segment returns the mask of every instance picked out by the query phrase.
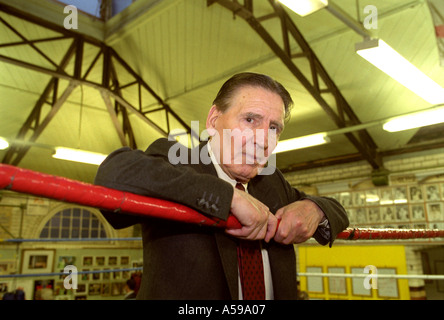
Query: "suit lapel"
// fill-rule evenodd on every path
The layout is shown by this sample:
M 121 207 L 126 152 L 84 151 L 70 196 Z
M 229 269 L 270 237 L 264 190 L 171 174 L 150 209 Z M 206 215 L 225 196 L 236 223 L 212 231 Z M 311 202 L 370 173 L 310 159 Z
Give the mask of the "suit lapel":
M 234 301 L 239 299 L 238 290 L 238 279 L 237 246 L 237 242 L 235 238 L 226 235 L 223 230 L 216 230 L 215 234 L 215 238 L 222 264 L 225 275 L 228 285 L 231 297 Z M 205 164 L 199 161 L 199 164 L 191 164 L 198 172 L 217 176 L 217 172 L 214 166 L 211 162 L 209 164 Z M 204 155 L 209 157 L 208 153 L 207 142 L 199 144 L 199 155 Z

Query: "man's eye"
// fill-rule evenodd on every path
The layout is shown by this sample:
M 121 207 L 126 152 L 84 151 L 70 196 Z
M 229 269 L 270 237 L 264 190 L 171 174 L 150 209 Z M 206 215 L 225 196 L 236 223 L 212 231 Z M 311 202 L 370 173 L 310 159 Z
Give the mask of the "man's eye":
M 251 118 L 246 118 L 246 120 L 248 123 L 252 123 L 255 121 Z

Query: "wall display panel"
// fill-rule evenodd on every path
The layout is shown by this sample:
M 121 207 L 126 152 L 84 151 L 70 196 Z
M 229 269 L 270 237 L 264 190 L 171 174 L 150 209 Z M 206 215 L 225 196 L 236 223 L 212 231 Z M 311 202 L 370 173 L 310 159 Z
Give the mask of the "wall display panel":
M 347 191 L 323 195 L 335 198 L 345 207 L 350 223 L 350 227 L 393 228 L 423 228 L 440 229 L 444 227 L 444 183 L 413 184 L 390 186 L 378 188 L 379 187 L 356 191 Z

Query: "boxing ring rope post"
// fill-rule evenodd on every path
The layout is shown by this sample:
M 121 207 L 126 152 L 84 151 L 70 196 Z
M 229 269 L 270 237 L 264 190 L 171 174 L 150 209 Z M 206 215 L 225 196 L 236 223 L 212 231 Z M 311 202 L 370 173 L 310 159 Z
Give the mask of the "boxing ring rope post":
M 224 228 L 241 228 L 240 222 L 231 214 L 226 221 L 213 217 L 209 217 L 183 205 L 164 200 L 143 196 L 90 184 L 20 168 L 10 165 L 0 164 L 0 188 L 13 191 L 96 208 L 114 212 L 118 214 L 125 213 L 148 217 L 160 218 L 188 223 Z M 377 240 L 400 239 L 436 238 L 444 238 L 444 230 L 418 229 L 394 229 L 349 228 L 338 234 L 337 239 L 350 240 Z M 19 241 L 24 239 L 14 239 Z M 77 239 L 73 241 L 81 241 Z

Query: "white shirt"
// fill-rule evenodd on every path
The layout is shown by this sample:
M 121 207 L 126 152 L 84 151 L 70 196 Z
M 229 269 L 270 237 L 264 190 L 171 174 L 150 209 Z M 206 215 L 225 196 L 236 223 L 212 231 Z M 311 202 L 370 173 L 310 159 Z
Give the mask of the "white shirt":
M 265 300 L 273 300 L 274 296 L 270 265 L 268 253 L 266 249 L 262 248 L 261 252 L 262 254 L 263 265 L 264 273 L 265 295 Z M 211 144 L 210 141 L 207 145 L 211 160 L 215 168 L 219 178 L 229 183 L 235 188 L 237 181 L 230 178 L 222 169 L 211 149 Z M 239 299 L 242 300 L 243 298 L 242 294 L 242 290 L 239 273 L 238 271 L 238 281 Z M 248 184 L 243 184 L 246 192 L 248 192 L 247 189 Z

